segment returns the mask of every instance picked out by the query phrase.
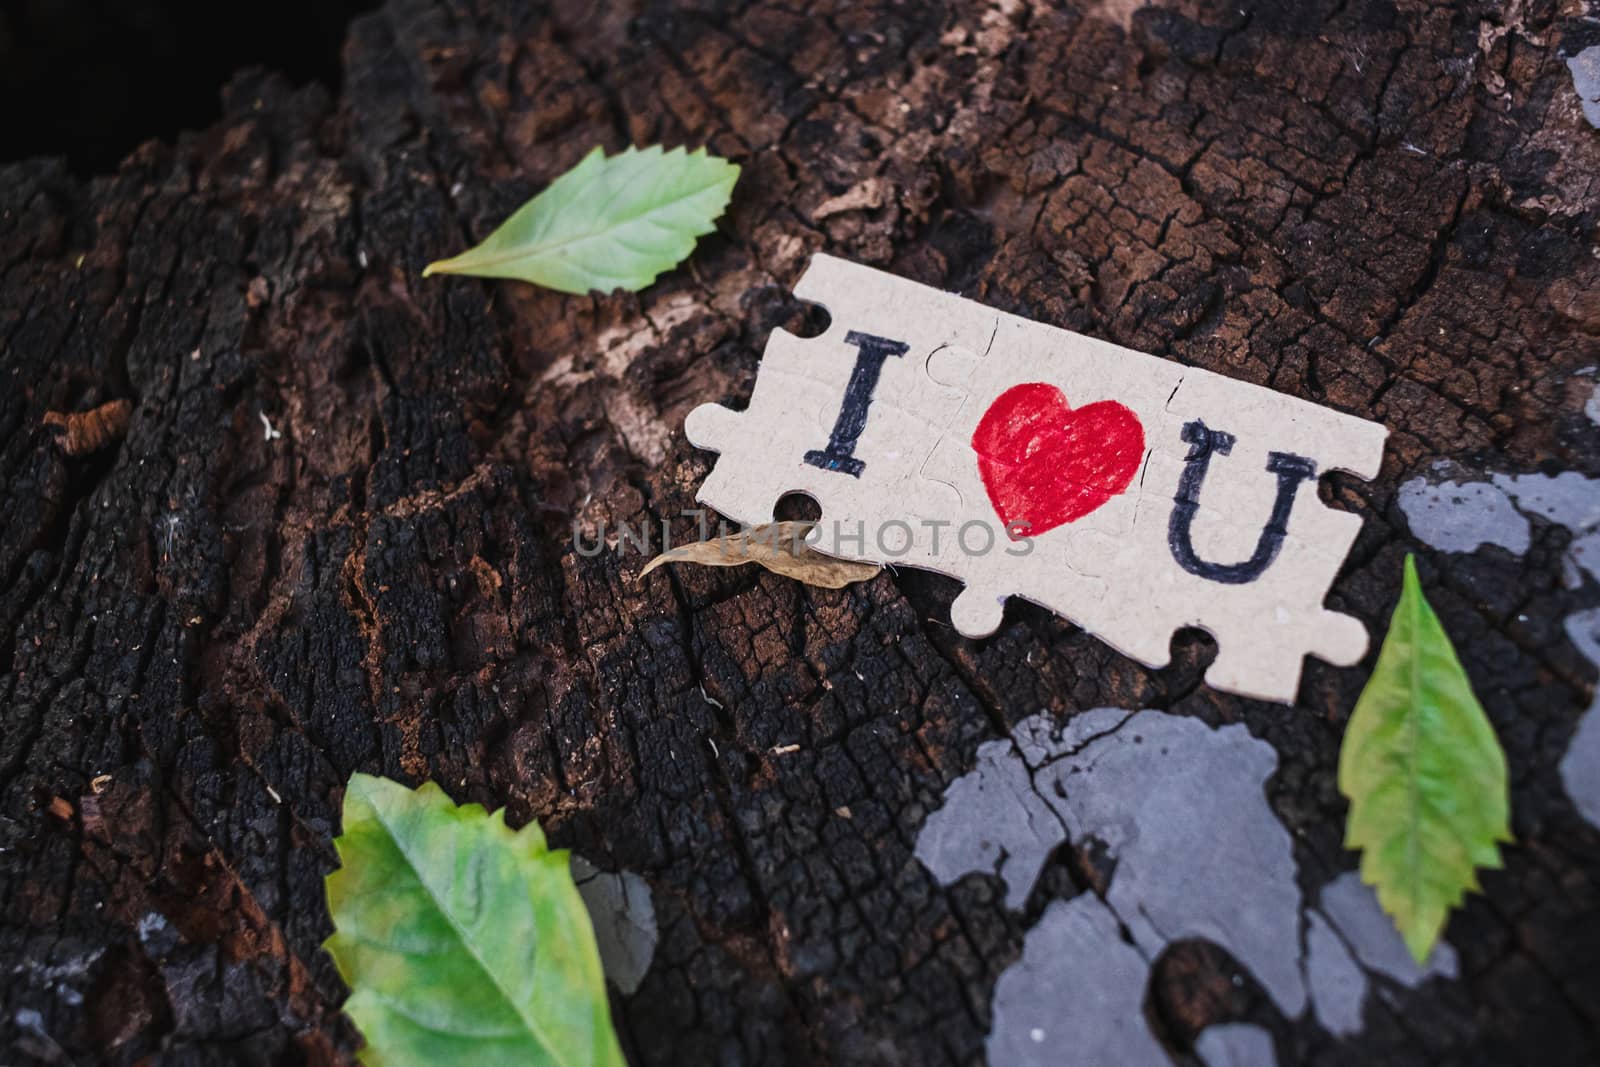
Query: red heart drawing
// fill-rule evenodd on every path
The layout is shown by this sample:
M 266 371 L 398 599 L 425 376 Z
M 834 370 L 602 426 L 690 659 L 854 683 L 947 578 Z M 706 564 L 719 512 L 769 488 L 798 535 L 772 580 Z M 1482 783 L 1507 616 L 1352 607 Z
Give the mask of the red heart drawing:
M 1028 524 L 1017 536 L 1035 536 L 1088 514 L 1125 490 L 1144 457 L 1144 432 L 1135 412 L 1117 401 L 1103 400 L 1073 410 L 1063 393 L 1053 385 L 1035 382 L 1018 385 L 1003 392 L 982 416 L 972 440 L 982 479 L 995 511 L 1008 528 Z

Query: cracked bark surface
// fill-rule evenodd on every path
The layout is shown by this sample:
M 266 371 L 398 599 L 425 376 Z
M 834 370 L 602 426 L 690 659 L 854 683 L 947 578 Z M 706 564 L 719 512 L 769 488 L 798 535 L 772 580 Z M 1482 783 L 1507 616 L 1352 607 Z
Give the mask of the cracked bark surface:
M 643 555 L 572 551 L 572 526 L 667 521 L 679 541 L 698 535 L 686 509 L 709 463 L 679 432 L 691 405 L 747 398 L 767 332 L 805 318 L 786 293 L 815 249 L 848 256 L 1024 315 L 1383 420 L 1395 431 L 1380 479 L 1323 489 L 1367 524 L 1329 602 L 1381 633 L 1411 541 L 1395 499 L 1400 482 L 1443 455 L 1494 470 L 1600 470 L 1600 430 L 1582 414 L 1600 355 L 1600 135 L 1585 124 L 1562 57 L 1600 40 L 1576 4 L 1292 4 L 894 5 L 516 8 L 445 0 L 397 0 L 351 26 L 340 97 L 247 71 L 233 82 L 217 126 L 134 154 L 116 174 L 82 183 L 48 160 L 0 166 L 0 480 L 0 665 L 0 1034 L 9 1062 L 346 1063 L 356 1044 L 329 959 L 323 886 L 343 783 L 354 769 L 417 781 L 542 822 L 554 843 L 647 879 L 661 939 L 643 986 L 613 1007 L 634 1063 L 973 1063 L 981 1059 L 995 981 L 1050 898 L 1105 887 L 1093 849 L 1058 855 L 1021 915 L 1006 911 L 1001 881 L 977 875 L 944 889 L 911 856 L 923 820 L 985 742 L 1041 708 L 1059 719 L 1104 704 L 1241 722 L 1280 753 L 1268 799 L 1292 835 L 1304 891 L 1351 867 L 1333 775 L 1340 733 L 1366 673 L 1311 664 L 1295 711 L 1223 696 L 1198 685 L 1208 642 L 1180 633 L 1172 667 L 1146 671 L 1054 616 L 1018 603 L 995 638 L 968 643 L 944 625 L 952 583 L 906 571 L 835 593 L 755 572 L 682 569 L 635 580 Z M 1361 1036 L 1336 1042 L 1309 1017 L 1281 1019 L 1236 962 L 1203 941 L 1177 944 L 1158 961 L 1146 1014 L 1179 1063 L 1205 1024 L 1241 1018 L 1269 1028 L 1283 1063 L 1592 1063 L 1600 1051 L 1600 836 L 1578 817 L 1554 773 L 1594 681 L 1560 624 L 1592 591 L 1562 585 L 1563 533 L 1540 526 L 1528 556 L 1422 554 L 1424 577 L 1511 759 L 1516 846 L 1450 925 L 1463 977 L 1375 998 Z M 424 263 L 469 244 L 593 145 L 704 143 L 746 168 L 722 232 L 644 295 L 577 299 L 520 286 L 418 277 Z M 67 456 L 43 416 L 129 401 L 126 437 L 97 453 Z

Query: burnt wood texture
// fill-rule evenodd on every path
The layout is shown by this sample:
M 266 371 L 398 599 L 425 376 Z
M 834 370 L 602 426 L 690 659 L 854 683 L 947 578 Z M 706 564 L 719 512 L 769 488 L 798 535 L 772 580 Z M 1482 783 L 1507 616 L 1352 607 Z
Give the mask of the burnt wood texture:
M 788 293 L 813 250 L 846 256 L 1034 318 L 1384 421 L 1394 432 L 1379 480 L 1326 479 L 1324 498 L 1364 516 L 1365 529 L 1329 600 L 1381 635 L 1410 549 L 1509 754 L 1516 845 L 1451 923 L 1461 979 L 1386 990 L 1359 1036 L 1337 1041 L 1311 1018 L 1285 1019 L 1219 948 L 1185 941 L 1158 960 L 1146 1016 L 1180 1064 L 1205 1024 L 1241 1018 L 1269 1028 L 1284 1063 L 1593 1063 L 1600 1059 L 1600 834 L 1578 816 L 1555 771 L 1595 680 L 1561 625 L 1592 594 L 1562 581 L 1565 531 L 1537 525 L 1528 555 L 1432 553 L 1408 534 L 1397 486 L 1443 457 L 1479 470 L 1600 472 L 1600 429 L 1582 412 L 1600 356 L 1600 133 L 1584 122 L 1563 57 L 1600 40 L 1580 4 L 1408 2 L 943 5 L 884 1 L 608 6 L 397 0 L 350 25 L 339 94 L 247 70 L 233 78 L 216 126 L 139 149 L 114 173 L 85 182 L 50 159 L 0 165 L 0 1039 L 4 1063 L 345 1063 L 358 1045 L 330 959 L 324 890 L 344 781 L 362 769 L 508 810 L 604 868 L 636 871 L 651 885 L 661 938 L 640 990 L 612 1001 L 625 1046 L 637 1064 L 980 1063 L 994 986 L 1049 898 L 1094 887 L 1109 873 L 1093 849 L 1062 849 L 1019 915 L 994 877 L 941 886 L 911 855 L 920 826 L 977 751 L 1025 716 L 1117 705 L 1245 724 L 1280 754 L 1268 792 L 1309 892 L 1351 866 L 1334 775 L 1341 731 L 1369 668 L 1310 666 L 1295 710 L 1223 696 L 1200 684 L 1209 640 L 1179 633 L 1170 668 L 1148 671 L 1047 612 L 1015 603 L 996 637 L 966 642 L 946 626 L 952 582 L 907 570 L 826 592 L 754 570 L 665 569 L 638 582 L 639 551 L 575 552 L 572 531 L 646 522 L 694 538 L 693 496 L 712 459 L 683 440 L 683 414 L 702 401 L 745 402 L 769 331 L 811 321 Z M 721 231 L 644 294 L 576 298 L 509 283 L 419 277 L 425 263 L 466 247 L 593 147 L 702 143 L 745 168 Z M 121 401 L 126 421 L 66 449 L 63 419 Z

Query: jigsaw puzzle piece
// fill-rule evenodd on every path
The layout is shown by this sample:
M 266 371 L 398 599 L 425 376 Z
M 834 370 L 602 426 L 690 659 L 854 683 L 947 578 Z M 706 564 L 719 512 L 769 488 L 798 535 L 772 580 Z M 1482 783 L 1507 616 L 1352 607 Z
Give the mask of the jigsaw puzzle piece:
M 1367 647 L 1367 632 L 1357 619 L 1325 609 L 1323 601 L 1361 524 L 1358 517 L 1321 507 L 1308 492 L 1291 519 L 1269 560 L 1254 577 L 1238 583 L 1212 580 L 1178 565 L 1169 541 L 1162 545 L 1156 524 L 1140 528 L 1116 567 L 1124 604 L 1135 605 L 1109 618 L 1106 639 L 1129 655 L 1152 665 L 1165 661 L 1166 651 L 1154 635 L 1164 621 L 1168 627 L 1193 626 L 1206 630 L 1218 641 L 1218 658 L 1211 668 L 1232 692 L 1283 702 L 1293 702 L 1304 655 L 1311 653 L 1338 665 L 1357 662 Z M 1264 527 L 1250 528 L 1220 511 L 1202 508 L 1194 517 L 1191 535 L 1195 555 L 1204 561 L 1243 568 L 1260 549 Z M 1165 548 L 1164 564 L 1149 567 L 1149 561 Z M 1297 531 L 1316 530 L 1308 540 Z
M 1153 667 L 1167 662 L 1171 631 L 1188 625 L 1205 630 L 1217 640 L 1219 651 L 1211 670 L 1227 680 L 1227 690 L 1289 703 L 1294 698 L 1304 655 L 1312 652 L 1334 663 L 1354 662 L 1366 649 L 1366 631 L 1356 619 L 1326 610 L 1321 604 L 1361 524 L 1358 516 L 1327 508 L 1317 499 L 1314 480 L 1291 474 L 1294 494 L 1287 506 L 1281 498 L 1285 481 L 1266 468 L 1266 456 L 1212 456 L 1217 466 L 1207 471 L 1197 496 L 1182 484 L 1189 464 L 1159 451 L 1149 458 L 1140 518 L 1101 572 L 1118 576 L 1116 611 L 1097 604 L 1081 610 L 1086 625 L 1124 653 Z M 1198 501 L 1186 514 L 1178 503 L 1185 498 Z M 1238 458 L 1242 464 L 1232 472 L 1220 465 Z
M 685 433 L 692 445 L 721 454 L 696 496 L 698 500 L 737 522 L 752 525 L 772 521 L 775 503 L 793 487 L 794 448 L 776 457 L 765 451 L 765 436 L 774 425 L 786 426 L 797 439 L 814 443 L 826 439 L 826 428 L 837 405 L 837 389 L 826 376 L 829 362 L 839 363 L 840 359 L 814 358 L 809 350 L 800 353 L 786 344 L 810 344 L 794 337 L 773 338 L 746 409 L 738 412 L 718 404 L 703 404 L 691 410 L 685 420 Z
M 1283 578 L 1272 585 L 1269 597 L 1230 612 L 1212 612 L 1204 625 L 1218 643 L 1218 654 L 1205 675 L 1209 685 L 1260 699 L 1291 703 L 1297 693 L 1306 655 L 1313 655 L 1339 667 L 1357 664 L 1368 648 L 1369 636 L 1359 619 L 1320 606 L 1342 563 L 1343 555 L 1333 556 L 1316 545 L 1291 537 L 1286 540 L 1281 555 Z M 1270 641 L 1275 655 L 1260 656 L 1261 642 Z
M 951 607 L 952 622 L 963 635 L 984 636 L 1000 625 L 1007 596 L 1022 596 L 1067 618 L 1151 667 L 1167 663 L 1173 631 L 1190 625 L 1210 632 L 1220 648 L 1206 678 L 1221 689 L 1292 703 L 1306 653 L 1342 664 L 1360 659 L 1368 639 L 1359 621 L 1323 607 L 1323 600 L 1360 528 L 1360 519 L 1321 503 L 1315 478 L 1332 469 L 1373 477 L 1381 462 L 1386 429 L 1282 394 L 1013 317 L 868 268 L 819 255 L 795 291 L 833 316 L 828 331 L 809 341 L 774 332 L 746 412 L 704 405 L 689 416 L 690 440 L 722 453 L 698 498 L 744 523 L 766 521 L 780 496 L 795 490 L 816 498 L 824 511 L 817 549 L 840 557 L 918 566 L 952 576 L 966 585 Z M 1052 521 L 1019 542 L 1007 537 L 1006 519 L 1043 509 Z M 1127 487 L 1106 495 L 1096 470 L 1126 470 Z M 1039 430 L 1073 423 L 1091 405 L 1100 405 L 1078 435 Z M 1130 418 L 1142 434 L 1138 463 L 1127 467 Z M 1108 448 L 1073 455 L 1098 440 Z
M 964 398 L 962 391 L 939 384 L 925 374 L 927 359 L 937 348 L 985 346 L 993 334 L 996 313 L 920 285 L 832 257 L 817 255 L 795 289 L 797 297 L 824 307 L 831 319 L 823 334 L 806 340 L 776 329 L 768 340 L 749 405 L 742 413 L 707 404 L 691 411 L 685 429 L 692 444 L 722 453 L 696 499 L 743 523 L 769 522 L 777 500 L 790 491 L 815 498 L 822 511 L 817 550 L 846 558 L 927 566 L 937 562 L 936 532 L 924 527 L 923 520 L 946 521 L 959 503 L 948 489 L 923 482 L 920 469 Z
M 964 389 L 945 385 L 925 373 L 928 362 L 938 349 L 983 352 L 993 335 L 998 313 L 972 302 L 953 298 L 945 292 L 834 257 L 818 253 L 795 288 L 797 298 L 822 306 L 831 315 L 828 330 L 812 341 L 849 345 L 850 335 L 880 337 L 897 348 L 895 355 L 885 358 L 872 392 L 868 430 L 882 408 L 900 408 L 912 417 L 943 429 L 964 398 Z M 796 342 L 803 346 L 811 344 L 781 330 L 775 331 L 767 351 L 775 341 Z M 850 384 L 848 376 L 838 382 L 841 409 Z
M 1332 470 L 1344 470 L 1369 479 L 1378 473 L 1387 431 L 1384 427 L 1294 398 L 1241 384 L 1207 371 L 1190 371 L 1167 407 L 1188 451 L 1179 459 L 1165 451 L 1153 464 L 1163 485 L 1178 473 L 1174 502 L 1194 501 L 1181 531 L 1168 523 L 1173 552 L 1209 569 L 1209 575 L 1235 586 L 1210 590 L 1203 626 L 1217 638 L 1219 653 L 1207 676 L 1212 684 L 1266 699 L 1292 702 L 1306 653 L 1339 665 L 1357 662 L 1367 647 L 1367 634 L 1358 619 L 1323 608 L 1323 601 L 1361 527 L 1360 517 L 1325 506 L 1317 492 L 1318 478 Z M 1270 628 L 1272 656 L 1260 653 L 1265 628 Z M 1212 453 L 1198 471 L 1193 460 L 1208 446 Z M 1251 561 L 1261 564 L 1247 581 Z
M 1001 396 L 1022 383 L 1043 383 L 1059 391 L 1063 417 L 1090 404 L 1114 400 L 1143 424 L 1160 417 L 1183 369 L 1159 363 L 1138 367 L 1145 358 L 1117 346 L 1003 315 L 988 351 L 980 358 L 964 353 L 936 353 L 927 369 L 942 384 L 967 388 L 967 399 L 923 468 L 924 478 L 953 487 L 962 499 L 966 516 L 1004 527 L 1003 517 L 985 484 L 973 440 L 985 415 Z M 1031 600 L 1096 633 L 1109 629 L 1116 610 L 1102 576 L 1114 573 L 1137 514 L 1144 478 L 1137 467 L 1128 488 L 1085 515 L 1027 537 L 1028 554 L 988 569 L 969 565 L 962 569 L 969 585 L 952 606 L 952 623 L 966 636 L 982 636 L 1000 624 L 1004 600 L 1012 594 Z M 1159 641 L 1135 648 L 1148 662 L 1165 662 L 1167 640 L 1163 634 Z
M 1006 518 L 993 500 L 983 478 L 981 459 L 972 447 L 976 434 L 1002 397 L 1015 398 L 1017 388 L 1039 383 L 1056 392 L 1032 391 L 1066 426 L 1092 405 L 1091 414 L 1112 407 L 1122 410 L 1117 417 L 1124 425 L 1131 418 L 1142 434 L 1163 415 L 1165 403 L 1181 377 L 1182 369 L 1111 344 L 1007 315 L 1001 316 L 988 351 L 980 360 L 943 358 L 942 352 L 929 363 L 929 374 L 946 383 L 960 383 L 968 390 L 966 399 L 923 470 L 924 477 L 953 486 L 967 504 L 980 511 L 987 502 L 989 512 L 1003 523 Z M 1129 487 L 1083 515 L 1052 529 L 1039 529 L 1037 537 L 1070 540 L 1082 537 L 1118 537 L 1133 526 L 1141 494 L 1137 468 Z M 1077 457 L 1069 456 L 1055 468 L 1071 477 Z M 1077 566 L 1085 573 L 1092 573 L 1087 558 Z

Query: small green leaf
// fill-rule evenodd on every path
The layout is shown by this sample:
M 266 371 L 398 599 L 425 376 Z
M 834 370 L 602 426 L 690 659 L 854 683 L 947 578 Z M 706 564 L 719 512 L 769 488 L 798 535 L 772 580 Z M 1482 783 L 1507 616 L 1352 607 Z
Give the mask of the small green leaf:
M 701 149 L 689 154 L 681 148 L 665 153 L 657 146 L 640 150 L 632 148 L 608 159 L 597 146 L 576 166 L 520 208 L 480 245 L 455 257 L 430 264 L 422 274 L 448 273 L 518 279 L 567 293 L 608 292 L 620 288 L 635 292 L 650 284 L 662 272 L 680 264 L 726 208 L 740 168 Z
M 344 796 L 343 834 L 334 841 L 343 865 L 325 881 L 336 931 L 325 943 L 352 992 L 344 1007 L 366 1039 L 361 1061 L 374 1065 L 540 1065 L 544 1067 L 622 1067 L 625 1063 L 611 1025 L 603 977 L 590 920 L 572 879 L 566 851 L 549 851 L 537 823 L 512 832 L 499 811 L 486 815 L 481 805 L 457 806 L 432 782 L 413 791 L 385 779 L 355 774 Z
M 1450 910 L 1461 902 L 1466 890 L 1479 891 L 1475 870 L 1502 866 L 1496 842 L 1510 842 L 1507 766 L 1503 752 L 1442 625 L 1422 593 L 1413 557 L 1406 557 L 1403 590 L 1375 668 L 1348 723 L 1339 756 L 1338 787 L 1350 801 L 1345 847 L 1362 850 L 1362 880 L 1376 887 L 1380 904 L 1395 922 L 1412 956 L 1422 964 L 1440 935 Z

